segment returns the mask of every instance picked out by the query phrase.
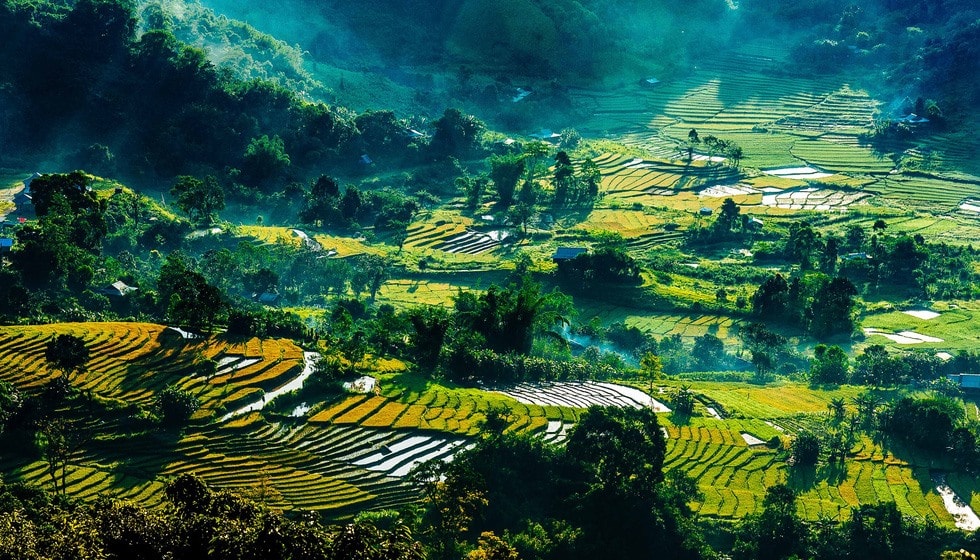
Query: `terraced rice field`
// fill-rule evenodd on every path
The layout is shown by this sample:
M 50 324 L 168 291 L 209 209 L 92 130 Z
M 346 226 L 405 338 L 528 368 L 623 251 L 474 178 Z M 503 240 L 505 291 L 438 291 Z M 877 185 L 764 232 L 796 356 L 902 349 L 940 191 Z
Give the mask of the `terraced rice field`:
M 795 471 L 784 462 L 785 451 L 760 445 L 757 441 L 778 437 L 787 445 L 787 436 L 806 424 L 805 415 L 821 414 L 832 394 L 824 395 L 801 386 L 772 389 L 746 387 L 729 392 L 720 388 L 728 384 L 694 383 L 696 391 L 724 402 L 728 412 L 765 415 L 758 418 L 745 419 L 694 417 L 675 425 L 666 416 L 668 446 L 666 468 L 681 468 L 696 480 L 705 498 L 694 506 L 703 515 L 735 519 L 758 510 L 766 488 L 778 482 L 787 482 L 801 493 L 801 514 L 810 520 L 826 515 L 846 515 L 846 509 L 860 504 L 895 501 L 902 513 L 952 526 L 954 521 L 930 483 L 928 468 L 882 455 L 881 450 L 865 439 L 853 452 L 853 457 L 843 469 L 825 465 L 813 472 Z M 849 395 L 858 389 L 841 388 L 840 395 Z M 761 420 L 768 416 L 774 420 Z
M 47 365 L 44 354 L 47 341 L 58 334 L 73 334 L 84 339 L 92 357 L 84 370 L 71 375 L 71 383 L 82 390 L 90 391 L 104 397 L 140 404 L 151 404 L 156 392 L 172 384 L 197 395 L 205 401 L 204 414 L 212 413 L 234 405 L 284 384 L 302 370 L 303 352 L 292 341 L 251 339 L 239 341 L 219 338 L 186 339 L 164 326 L 141 323 L 70 323 L 53 325 L 0 327 L 0 378 L 23 388 L 38 388 L 61 374 Z M 209 379 L 198 373 L 200 361 L 212 358 L 219 363 L 218 372 Z
M 881 196 L 890 200 L 901 200 L 910 205 L 925 207 L 930 210 L 953 211 L 961 208 L 961 204 L 974 197 L 980 197 L 980 179 L 959 178 L 955 179 L 944 179 L 940 177 L 896 174 L 881 178 L 867 188 L 879 192 Z
M 729 184 L 737 181 L 739 176 L 738 171 L 731 167 L 703 161 L 686 162 L 676 161 L 648 160 L 612 154 L 605 154 L 594 159 L 602 174 L 601 192 L 606 196 L 621 200 L 632 201 L 651 196 L 661 197 L 670 196 L 682 191 L 692 191 L 719 184 Z
M 859 191 L 841 190 L 825 188 L 807 187 L 796 189 L 789 189 L 775 193 L 767 193 L 762 196 L 762 204 L 769 207 L 805 211 L 838 212 L 846 212 L 852 205 L 865 202 L 872 196 L 868 193 Z
M 461 234 L 450 238 L 435 247 L 440 250 L 450 253 L 456 253 L 476 255 L 489 252 L 501 246 L 502 242 L 510 236 L 509 232 L 499 230 L 483 232 L 469 230 Z
M 638 408 L 651 407 L 657 412 L 670 412 L 669 408 L 643 392 L 633 388 L 610 383 L 598 382 L 551 382 L 553 383 L 521 384 L 497 391 L 511 397 L 522 403 L 546 406 L 556 406 L 576 408 L 587 408 L 591 406 L 608 406 Z

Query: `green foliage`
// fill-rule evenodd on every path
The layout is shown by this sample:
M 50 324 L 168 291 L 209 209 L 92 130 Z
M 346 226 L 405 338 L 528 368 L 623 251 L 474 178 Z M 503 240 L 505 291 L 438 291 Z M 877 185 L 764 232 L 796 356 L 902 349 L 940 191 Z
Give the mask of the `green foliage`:
M 495 187 L 500 205 L 506 207 L 511 204 L 517 184 L 525 170 L 525 161 L 519 155 L 496 155 L 489 158 L 490 170 L 489 175 Z
M 160 411 L 161 418 L 166 426 L 173 428 L 180 428 L 184 426 L 190 418 L 201 406 L 199 399 L 189 392 L 180 389 L 176 385 L 172 385 L 161 391 L 157 396 L 157 405 Z
M 814 350 L 814 357 L 811 363 L 810 374 L 811 384 L 843 384 L 849 379 L 849 358 L 842 348 L 838 346 L 829 346 L 818 344 Z
M 451 108 L 446 110 L 442 117 L 433 122 L 434 132 L 429 148 L 434 157 L 441 158 L 452 156 L 467 156 L 479 146 L 482 135 L 486 128 L 483 122 L 471 115 L 464 114 L 459 109 Z
M 180 176 L 170 191 L 172 195 L 176 197 L 175 203 L 194 223 L 206 226 L 214 221 L 216 213 L 224 209 L 225 204 L 224 193 L 215 177 L 208 175 L 203 181 L 190 176 Z
M 77 370 L 83 369 L 90 357 L 90 351 L 82 338 L 69 334 L 59 334 L 48 341 L 45 351 L 45 358 L 53 367 L 69 375 Z
M 964 421 L 963 406 L 949 397 L 937 397 L 918 399 L 909 396 L 897 401 L 891 409 L 885 422 L 886 430 L 895 436 L 921 448 L 936 452 L 945 450 L 950 446 L 954 430 Z
M 819 459 L 821 448 L 819 438 L 814 434 L 808 431 L 804 431 L 799 433 L 792 443 L 791 447 L 796 465 L 803 466 L 811 466 L 816 464 Z

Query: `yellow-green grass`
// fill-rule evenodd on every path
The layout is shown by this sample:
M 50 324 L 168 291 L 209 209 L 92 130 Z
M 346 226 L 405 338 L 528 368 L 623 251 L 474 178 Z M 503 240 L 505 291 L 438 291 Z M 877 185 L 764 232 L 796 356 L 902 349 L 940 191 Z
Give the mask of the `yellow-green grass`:
M 980 196 L 980 180 L 946 179 L 941 177 L 903 174 L 897 174 L 882 178 L 868 188 L 876 191 L 889 200 L 902 200 L 913 206 L 921 206 L 928 210 L 948 212 L 956 209 L 964 199 Z
M 849 143 L 835 142 L 815 138 L 796 142 L 793 146 L 792 151 L 793 155 L 810 164 L 821 168 L 839 172 L 870 174 L 886 174 L 895 168 L 894 162 L 890 158 L 875 154 L 871 148 Z
M 912 331 L 916 333 L 942 339 L 942 342 L 925 342 L 917 344 L 898 344 L 882 336 L 870 335 L 864 341 L 868 344 L 880 344 L 905 348 L 924 349 L 934 351 L 945 350 L 955 354 L 956 349 L 973 350 L 980 339 L 980 323 L 977 319 L 980 314 L 980 307 L 976 302 L 957 301 L 953 302 L 937 302 L 931 307 L 941 315 L 926 321 L 899 311 L 885 311 L 863 315 L 860 320 L 862 327 L 879 329 L 888 332 Z
M 156 392 L 170 385 L 177 385 L 201 398 L 203 411 L 217 411 L 259 391 L 275 389 L 300 372 L 303 362 L 302 351 L 292 342 L 285 340 L 231 340 L 220 336 L 188 340 L 160 325 L 141 323 L 65 323 L 48 325 L 0 327 L 0 378 L 25 388 L 37 388 L 63 373 L 48 365 L 44 357 L 47 341 L 60 334 L 71 334 L 83 338 L 91 354 L 84 370 L 71 373 L 70 380 L 75 386 L 103 397 L 141 404 L 150 404 Z M 256 363 L 207 379 L 198 373 L 202 359 L 247 358 L 259 359 Z
M 842 398 L 849 404 L 865 388 L 854 386 L 843 386 L 832 389 L 815 389 L 801 383 L 783 382 L 767 385 L 758 385 L 745 383 L 693 381 L 685 381 L 670 382 L 672 386 L 688 385 L 697 393 L 702 394 L 721 404 L 728 415 L 749 418 L 769 420 L 793 416 L 800 414 L 828 413 L 828 406 L 832 399 Z
M 686 338 L 693 338 L 710 333 L 725 339 L 731 330 L 739 321 L 731 317 L 703 314 L 690 314 L 658 312 L 625 306 L 619 306 L 582 298 L 576 298 L 576 307 L 579 312 L 579 320 L 586 322 L 597 316 L 606 325 L 616 322 L 623 322 L 627 325 L 635 327 L 658 338 L 669 335 L 678 334 Z

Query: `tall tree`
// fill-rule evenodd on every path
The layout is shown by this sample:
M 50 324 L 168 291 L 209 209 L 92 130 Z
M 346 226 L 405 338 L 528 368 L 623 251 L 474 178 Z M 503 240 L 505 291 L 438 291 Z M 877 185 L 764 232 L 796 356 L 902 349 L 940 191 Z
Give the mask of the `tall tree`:
M 525 162 L 521 157 L 514 155 L 503 155 L 499 156 L 492 156 L 487 160 L 490 164 L 490 177 L 494 184 L 498 197 L 499 203 L 504 207 L 508 207 L 512 203 L 517 184 L 525 169 Z
M 82 338 L 71 334 L 59 334 L 48 341 L 45 351 L 45 357 L 48 363 L 69 377 L 73 372 L 83 369 L 90 356 L 90 352 Z
M 171 195 L 176 197 L 175 203 L 196 225 L 208 225 L 214 221 L 216 213 L 225 208 L 225 202 L 224 193 L 214 176 L 208 175 L 203 181 L 191 176 L 179 176 L 171 190 Z

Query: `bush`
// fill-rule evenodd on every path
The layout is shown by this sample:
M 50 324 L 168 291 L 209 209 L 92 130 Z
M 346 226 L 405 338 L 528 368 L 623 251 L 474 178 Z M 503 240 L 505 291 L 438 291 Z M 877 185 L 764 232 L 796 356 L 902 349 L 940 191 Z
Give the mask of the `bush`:
M 190 393 L 180 389 L 174 385 L 170 385 L 157 396 L 157 404 L 160 410 L 160 415 L 164 425 L 174 428 L 184 426 L 190 418 L 200 407 L 200 401 Z

